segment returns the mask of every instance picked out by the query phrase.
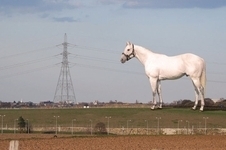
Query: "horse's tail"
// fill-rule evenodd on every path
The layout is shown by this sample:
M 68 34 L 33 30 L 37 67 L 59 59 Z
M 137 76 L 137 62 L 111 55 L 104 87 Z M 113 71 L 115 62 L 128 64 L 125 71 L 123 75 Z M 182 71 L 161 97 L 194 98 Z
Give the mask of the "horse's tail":
M 205 62 L 204 64 L 201 77 L 201 84 L 203 88 L 203 92 L 205 93 L 206 85 L 206 69 Z

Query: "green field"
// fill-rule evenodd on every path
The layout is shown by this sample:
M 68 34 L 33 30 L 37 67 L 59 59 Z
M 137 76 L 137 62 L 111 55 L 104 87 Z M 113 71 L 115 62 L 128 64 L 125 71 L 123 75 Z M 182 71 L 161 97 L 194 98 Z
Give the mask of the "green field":
M 90 119 L 94 125 L 99 122 L 107 123 L 106 116 L 112 116 L 109 120 L 111 128 L 118 128 L 124 126 L 125 128 L 127 124 L 127 120 L 132 120 L 128 122 L 130 127 L 145 128 L 147 123 L 145 120 L 148 120 L 149 128 L 155 128 L 157 125 L 157 121 L 156 117 L 161 117 L 160 122 L 160 128 L 176 128 L 178 124 L 178 120 L 184 120 L 180 123 L 180 127 L 184 127 L 188 125 L 188 121 L 190 126 L 204 128 L 204 121 L 203 117 L 208 117 L 207 122 L 208 128 L 226 128 L 226 111 L 207 111 L 201 112 L 197 111 L 193 111 L 189 109 L 175 108 L 164 108 L 161 110 L 155 110 L 153 111 L 148 108 L 90 108 L 88 109 L 76 108 L 74 109 L 0 109 L 0 115 L 6 115 L 3 119 L 3 126 L 12 127 L 14 126 L 14 121 L 21 116 L 25 119 L 28 119 L 30 124 L 33 126 L 55 126 L 56 119 L 52 116 L 60 116 L 58 119 L 58 124 L 62 126 L 71 126 L 72 122 L 72 118 L 77 120 L 73 122 L 77 126 L 87 126 L 91 123 Z M 0 116 L 0 121 L 2 124 L 2 119 Z

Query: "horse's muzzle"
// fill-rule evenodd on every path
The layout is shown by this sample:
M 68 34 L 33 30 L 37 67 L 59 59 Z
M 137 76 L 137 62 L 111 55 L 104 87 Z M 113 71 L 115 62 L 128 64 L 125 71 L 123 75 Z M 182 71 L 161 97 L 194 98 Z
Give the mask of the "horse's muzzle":
M 127 60 L 125 56 L 123 54 L 120 60 L 122 62 L 120 63 L 125 63 Z

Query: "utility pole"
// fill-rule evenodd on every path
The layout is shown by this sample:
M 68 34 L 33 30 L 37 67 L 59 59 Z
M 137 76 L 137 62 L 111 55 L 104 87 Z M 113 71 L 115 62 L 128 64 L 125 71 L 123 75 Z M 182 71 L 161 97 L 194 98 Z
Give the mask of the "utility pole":
M 62 43 L 63 47 L 63 53 L 61 53 L 63 57 L 62 60 L 62 64 L 59 77 L 58 80 L 57 86 L 55 92 L 54 98 L 54 102 L 59 102 L 65 104 L 72 103 L 76 103 L 76 99 L 75 95 L 72 81 L 70 73 L 69 66 L 68 56 L 70 53 L 69 54 L 67 50 L 69 43 L 67 41 L 67 36 L 65 32 L 64 38 L 64 42 Z

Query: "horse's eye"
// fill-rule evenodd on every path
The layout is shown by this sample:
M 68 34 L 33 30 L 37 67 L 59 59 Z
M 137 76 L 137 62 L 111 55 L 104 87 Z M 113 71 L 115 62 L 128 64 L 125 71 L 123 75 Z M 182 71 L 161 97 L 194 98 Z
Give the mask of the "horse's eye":
M 127 49 L 127 51 L 130 51 L 130 49 Z

